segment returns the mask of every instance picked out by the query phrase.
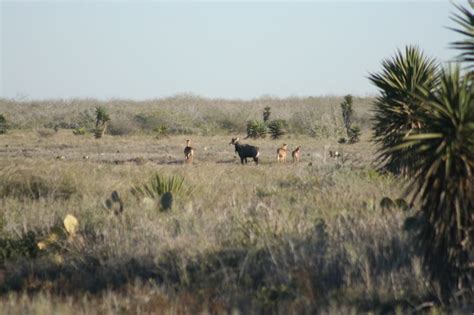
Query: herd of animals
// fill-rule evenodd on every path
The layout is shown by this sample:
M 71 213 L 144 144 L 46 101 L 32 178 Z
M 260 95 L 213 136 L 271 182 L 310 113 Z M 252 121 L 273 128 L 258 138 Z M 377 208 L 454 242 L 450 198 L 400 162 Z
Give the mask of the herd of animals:
M 239 137 L 231 139 L 230 145 L 234 145 L 235 151 L 239 156 L 242 164 L 247 163 L 247 158 L 252 158 L 258 166 L 259 161 L 260 151 L 258 147 L 252 145 L 240 143 Z M 194 156 L 195 152 L 195 148 L 191 147 L 191 140 L 187 138 L 184 150 L 185 163 L 192 163 Z M 281 163 L 285 163 L 287 158 L 288 152 L 288 144 L 284 144 L 277 149 L 277 162 Z M 301 153 L 301 147 L 297 146 L 291 153 L 292 158 L 294 163 L 298 163 L 300 161 Z M 329 151 L 329 157 L 338 159 L 337 158 L 341 157 L 340 152 L 336 151 Z M 56 159 L 64 160 L 66 156 L 57 156 Z M 89 159 L 89 156 L 83 156 L 83 159 Z
M 234 145 L 235 151 L 239 155 L 242 164 L 247 163 L 247 158 L 252 158 L 257 165 L 259 161 L 260 152 L 258 147 L 252 145 L 240 143 L 239 137 L 231 139 L 230 145 Z M 191 163 L 193 159 L 195 150 L 191 145 L 191 140 L 186 140 L 186 145 L 184 151 L 185 160 L 187 163 Z M 277 149 L 277 161 L 281 163 L 285 163 L 288 153 L 288 144 L 284 144 Z M 292 157 L 294 163 L 298 163 L 300 159 L 301 153 L 301 147 L 297 146 L 291 153 Z M 329 151 L 330 157 L 336 158 L 340 156 L 340 153 L 336 151 Z

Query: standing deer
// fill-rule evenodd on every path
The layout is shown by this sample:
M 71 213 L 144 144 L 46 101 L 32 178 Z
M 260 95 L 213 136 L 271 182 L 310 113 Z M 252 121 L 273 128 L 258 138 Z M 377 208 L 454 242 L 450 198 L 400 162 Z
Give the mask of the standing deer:
M 187 139 L 186 142 L 186 146 L 184 150 L 185 160 L 188 163 L 192 163 L 193 159 L 194 151 L 194 149 L 190 146 L 191 140 Z
M 258 166 L 259 157 L 260 153 L 258 147 L 246 144 L 241 144 L 239 143 L 239 139 L 238 137 L 236 138 L 232 138 L 231 142 L 228 144 L 231 144 L 235 146 L 235 150 L 239 155 L 242 164 L 247 163 L 247 158 L 253 158 L 253 159 Z
M 286 162 L 286 158 L 288 149 L 287 144 L 283 144 L 282 146 L 277 149 L 277 161 L 280 162 Z
M 299 162 L 300 156 L 300 146 L 297 146 L 295 150 L 292 151 L 292 156 L 294 164 L 295 163 Z

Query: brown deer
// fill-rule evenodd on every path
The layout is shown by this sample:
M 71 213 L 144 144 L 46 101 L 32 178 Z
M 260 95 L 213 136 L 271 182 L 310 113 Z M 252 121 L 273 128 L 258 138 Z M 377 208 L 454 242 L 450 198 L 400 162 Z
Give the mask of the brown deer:
M 294 163 L 298 163 L 300 158 L 300 146 L 297 146 L 295 150 L 292 151 L 292 155 L 293 161 Z
M 187 139 L 186 142 L 186 146 L 184 150 L 185 160 L 188 163 L 192 163 L 193 159 L 194 151 L 194 149 L 190 146 L 191 140 Z
M 277 161 L 280 162 L 286 162 L 286 158 L 288 149 L 287 144 L 283 144 L 282 146 L 277 149 Z

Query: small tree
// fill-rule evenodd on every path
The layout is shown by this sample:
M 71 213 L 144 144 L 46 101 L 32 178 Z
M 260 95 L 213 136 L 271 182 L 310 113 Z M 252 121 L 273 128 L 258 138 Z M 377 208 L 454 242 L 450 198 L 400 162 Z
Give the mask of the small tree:
M 343 122 L 347 132 L 347 133 L 349 137 L 350 131 L 350 127 L 351 129 L 353 111 L 352 107 L 353 99 L 351 94 L 344 96 L 344 100 L 341 104 L 342 115 L 343 117 Z
M 348 133 L 349 139 L 348 143 L 351 144 L 359 142 L 360 138 L 361 131 L 359 127 L 358 126 L 354 126 L 352 127 L 351 127 Z
M 349 94 L 344 97 L 344 101 L 341 103 L 341 107 L 343 119 L 343 121 L 346 131 L 348 138 L 348 143 L 351 144 L 355 143 L 359 141 L 360 133 L 360 128 L 356 126 L 352 127 L 353 115 L 353 108 L 352 110 L 353 99 L 352 95 Z
M 100 138 L 105 134 L 107 127 L 108 122 L 111 120 L 109 115 L 107 112 L 106 108 L 105 108 L 101 106 L 96 108 L 96 119 L 95 132 L 95 136 L 96 138 Z
M 263 120 L 264 122 L 268 122 L 270 118 L 271 112 L 271 108 L 268 106 L 264 108 L 263 116 Z

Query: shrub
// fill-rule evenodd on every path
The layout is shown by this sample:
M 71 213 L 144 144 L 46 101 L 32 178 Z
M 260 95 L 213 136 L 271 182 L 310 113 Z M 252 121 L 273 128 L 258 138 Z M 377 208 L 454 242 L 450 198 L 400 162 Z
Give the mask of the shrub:
M 6 119 L 4 116 L 5 115 L 0 114 L 0 134 L 5 134 L 7 131 L 8 127 Z
M 42 198 L 68 199 L 76 192 L 76 188 L 70 180 L 65 177 L 60 181 L 55 181 L 55 180 L 40 174 L 33 174 L 26 170 L 19 170 L 15 168 L 10 169 L 5 169 L 0 172 L 0 177 L 3 179 L 0 182 L 0 197 L 3 198 L 10 197 L 20 199 L 32 199 L 36 200 Z
M 351 94 L 344 96 L 344 100 L 341 104 L 341 108 L 342 112 L 344 126 L 346 130 L 349 137 L 349 130 L 350 132 L 353 116 L 353 111 L 352 107 L 353 99 Z
M 159 127 L 154 129 L 153 132 L 154 130 L 157 134 L 157 138 L 164 137 L 168 137 L 169 133 L 168 128 L 165 126 L 161 126 Z
M 25 257 L 26 258 L 34 258 L 37 256 L 38 252 L 37 242 L 36 241 L 37 237 L 35 233 L 30 231 L 22 237 L 18 239 L 10 238 L 0 238 L 0 264 L 3 264 L 5 260 L 15 258 Z
M 268 125 L 268 129 L 272 139 L 279 139 L 279 138 L 287 133 L 288 124 L 286 120 L 280 119 L 276 120 L 272 120 Z
M 120 119 L 122 120 L 115 120 L 109 124 L 108 128 L 108 134 L 112 135 L 113 136 L 121 136 L 133 134 L 136 130 L 136 128 L 133 123 L 134 122 L 124 119 Z
M 263 121 L 265 122 L 269 121 L 271 113 L 271 108 L 268 106 L 264 108 L 263 117 Z
M 248 121 L 247 126 L 247 137 L 255 139 L 260 138 L 265 138 L 267 134 L 267 126 L 265 122 L 257 120 L 251 120 L 253 121 Z
M 102 137 L 105 133 L 107 129 L 107 125 L 110 120 L 111 120 L 109 115 L 105 107 L 100 106 L 96 108 L 96 121 L 94 134 L 97 139 Z
M 354 126 L 350 128 L 348 133 L 349 139 L 348 143 L 351 144 L 359 142 L 360 138 L 361 131 L 359 127 L 358 126 Z
M 85 135 L 86 133 L 86 129 L 83 127 L 79 127 L 75 129 L 74 128 L 73 133 L 75 135 Z

